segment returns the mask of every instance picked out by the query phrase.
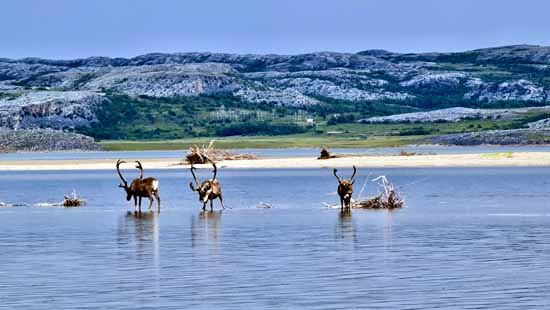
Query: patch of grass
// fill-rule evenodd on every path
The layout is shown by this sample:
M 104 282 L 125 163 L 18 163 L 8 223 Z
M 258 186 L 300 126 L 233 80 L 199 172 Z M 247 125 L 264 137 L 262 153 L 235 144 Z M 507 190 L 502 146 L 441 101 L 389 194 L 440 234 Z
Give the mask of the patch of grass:
M 215 147 L 219 149 L 267 148 L 291 148 L 295 147 L 314 148 L 319 148 L 322 146 L 330 147 L 353 148 L 388 147 L 420 143 L 425 136 L 389 137 L 370 137 L 367 139 L 344 137 L 319 137 L 299 135 L 290 135 L 288 136 L 267 136 L 245 137 L 216 138 Z M 117 151 L 166 150 L 185 150 L 194 145 L 199 145 L 208 144 L 212 138 L 194 138 L 190 139 L 155 141 L 119 141 L 113 140 L 103 141 L 100 143 L 106 150 Z
M 496 153 L 491 153 L 483 154 L 482 157 L 487 158 L 497 159 L 500 158 L 512 158 L 513 156 L 513 152 L 500 152 Z
M 521 128 L 525 127 L 529 123 L 535 122 L 543 119 L 550 118 L 550 113 L 537 111 L 530 111 L 532 112 L 525 113 L 522 117 L 515 120 L 514 121 L 512 126 L 515 128 Z
M 426 135 L 470 132 L 488 130 L 505 129 L 520 128 L 521 124 L 511 120 L 503 120 L 499 121 L 489 120 L 464 120 L 466 121 L 454 122 L 422 123 L 396 123 L 364 124 L 355 123 L 347 124 L 340 124 L 329 126 L 325 124 L 319 124 L 315 130 L 326 132 L 331 131 L 342 131 L 344 136 L 355 136 L 359 135 L 376 136 L 389 136 L 412 135 Z
M 323 146 L 329 147 L 358 148 L 402 146 L 407 144 L 424 143 L 425 139 L 433 135 L 501 129 L 509 129 L 517 124 L 513 121 L 469 120 L 460 122 L 432 123 L 367 124 L 354 123 L 346 124 L 328 125 L 324 122 L 319 124 L 314 128 L 305 133 L 288 135 L 270 136 L 236 136 L 219 138 L 213 137 L 202 137 L 178 139 L 150 140 L 107 140 L 100 142 L 106 150 L 172 150 L 187 149 L 191 146 L 206 144 L 212 139 L 216 139 L 216 148 L 222 149 L 243 148 L 273 148 L 306 147 L 319 148 Z
M 13 91 L 1 92 L 0 90 L 0 100 L 13 100 L 21 96 L 22 96 L 23 93 L 19 91 Z

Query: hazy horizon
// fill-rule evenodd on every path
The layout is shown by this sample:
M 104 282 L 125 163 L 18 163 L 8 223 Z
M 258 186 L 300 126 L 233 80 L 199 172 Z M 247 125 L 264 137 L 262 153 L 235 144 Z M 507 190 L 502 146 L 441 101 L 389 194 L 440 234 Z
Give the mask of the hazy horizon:
M 356 53 L 363 50 L 382 49 L 394 52 L 453 52 L 492 47 L 523 44 L 548 46 L 550 41 L 546 34 L 550 28 L 550 20 L 545 16 L 550 4 L 542 0 L 526 0 L 522 2 L 489 0 L 481 1 L 470 0 L 456 1 L 421 0 L 414 1 L 388 0 L 383 2 L 376 0 L 352 0 L 333 2 L 326 0 L 306 0 L 295 2 L 289 0 L 267 1 L 239 0 L 229 2 L 206 0 L 200 3 L 171 0 L 160 0 L 155 2 L 124 0 L 115 1 L 99 0 L 88 2 L 65 0 L 42 1 L 38 0 L 23 0 L 4 3 L 5 15 L 0 21 L 0 28 L 5 29 L 0 46 L 0 57 L 16 59 L 31 57 L 54 59 L 70 59 L 100 56 L 128 58 L 149 53 L 202 52 L 272 54 L 295 54 L 324 51 Z

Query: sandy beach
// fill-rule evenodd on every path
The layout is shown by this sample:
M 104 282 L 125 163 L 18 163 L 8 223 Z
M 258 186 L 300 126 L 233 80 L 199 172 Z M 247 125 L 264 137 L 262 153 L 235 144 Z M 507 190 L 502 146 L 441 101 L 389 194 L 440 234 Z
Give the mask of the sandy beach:
M 294 168 L 316 168 L 349 167 L 355 164 L 357 167 L 384 168 L 413 167 L 511 167 L 550 166 L 550 153 L 544 152 L 521 152 L 516 153 L 461 154 L 429 155 L 401 156 L 361 156 L 338 158 L 326 160 L 318 160 L 312 157 L 280 158 L 249 160 L 221 161 L 217 165 L 222 168 L 240 169 L 281 168 L 287 169 Z M 107 170 L 114 169 L 115 160 L 44 160 L 0 161 L 0 171 L 32 171 L 55 170 Z M 152 159 L 128 158 L 126 160 L 140 160 L 146 169 L 186 169 L 189 165 L 183 165 L 175 159 Z

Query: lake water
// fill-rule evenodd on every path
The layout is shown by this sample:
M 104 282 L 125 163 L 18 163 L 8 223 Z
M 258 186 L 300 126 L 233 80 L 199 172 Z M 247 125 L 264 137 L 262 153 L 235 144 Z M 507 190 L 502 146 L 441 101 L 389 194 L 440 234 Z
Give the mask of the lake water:
M 0 207 L 0 308 L 11 309 L 355 309 L 550 309 L 550 168 L 485 168 L 481 169 L 381 169 L 361 170 L 355 187 L 358 193 L 367 176 L 387 175 L 399 188 L 406 201 L 406 208 L 394 212 L 356 210 L 349 216 L 341 216 L 339 210 L 326 208 L 323 203 L 336 203 L 335 180 L 328 169 L 302 170 L 219 170 L 228 210 L 202 213 L 197 198 L 187 187 L 191 177 L 183 171 L 146 171 L 159 178 L 163 205 L 160 215 L 148 214 L 138 217 L 127 213 L 133 206 L 123 198 L 115 171 L 57 172 L 5 172 L 0 175 L 0 201 L 30 204 L 58 201 L 74 189 L 89 201 L 84 208 L 34 207 Z M 369 183 L 364 193 L 373 193 L 378 189 Z M 260 201 L 274 206 L 270 209 L 257 208 Z M 198 171 L 205 178 L 209 171 Z
M 411 146 L 380 148 L 331 148 L 330 151 L 334 153 L 347 154 L 388 155 L 397 155 L 402 150 L 419 154 L 456 154 L 479 153 L 512 152 L 550 152 L 550 146 L 546 145 L 538 146 L 452 146 L 430 145 L 412 145 Z M 0 154 L 0 161 L 33 160 L 60 160 L 99 159 L 140 158 L 140 159 L 153 158 L 167 158 L 182 159 L 187 150 L 169 151 L 104 151 L 82 152 L 31 152 L 9 153 Z M 319 148 L 276 148 L 274 149 L 245 149 L 235 150 L 235 152 L 253 154 L 263 158 L 306 157 L 314 157 L 319 156 Z

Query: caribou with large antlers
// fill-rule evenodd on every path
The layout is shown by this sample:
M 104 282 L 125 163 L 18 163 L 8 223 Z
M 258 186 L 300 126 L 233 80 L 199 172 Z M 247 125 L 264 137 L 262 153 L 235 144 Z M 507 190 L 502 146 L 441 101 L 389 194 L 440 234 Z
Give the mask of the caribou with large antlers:
M 339 196 L 340 196 L 341 207 L 342 211 L 344 208 L 351 209 L 351 200 L 353 192 L 353 185 L 355 182 L 355 176 L 357 171 L 355 166 L 353 166 L 353 173 L 350 179 L 341 179 L 337 174 L 337 169 L 334 169 L 334 172 L 333 172 L 339 183 L 337 190 Z
M 133 180 L 129 186 L 127 182 L 124 178 L 120 170 L 120 165 L 126 162 L 119 159 L 116 164 L 117 173 L 122 181 L 122 183 L 118 186 L 124 189 L 127 195 L 126 199 L 129 201 L 134 197 L 134 211 L 139 205 L 139 211 L 141 214 L 141 202 L 144 197 L 150 199 L 149 210 L 151 209 L 155 197 L 158 204 L 158 212 L 160 212 L 159 180 L 153 177 L 143 178 L 144 173 L 142 165 L 139 161 L 136 161 L 137 165 L 136 168 L 140 169 L 140 177 Z
M 212 178 L 204 181 L 200 184 L 196 176 L 194 170 L 196 169 L 192 164 L 190 169 L 196 185 L 195 187 L 192 182 L 189 183 L 191 190 L 198 192 L 199 196 L 199 199 L 203 204 L 202 210 L 205 210 L 207 202 L 210 201 L 211 210 L 213 210 L 213 200 L 219 198 L 222 208 L 225 209 L 223 202 L 222 194 L 221 190 L 221 186 L 219 182 L 216 178 L 217 172 L 217 167 L 215 163 L 211 161 L 214 169 Z

